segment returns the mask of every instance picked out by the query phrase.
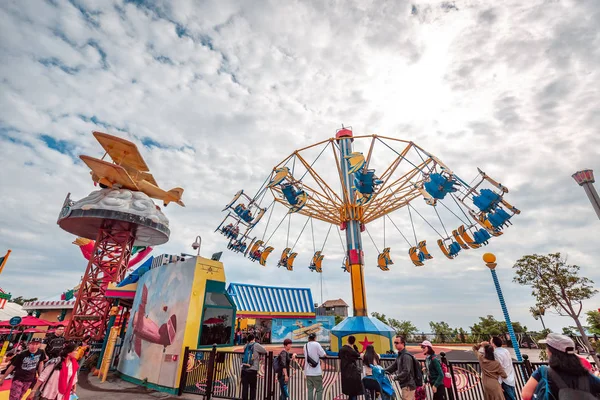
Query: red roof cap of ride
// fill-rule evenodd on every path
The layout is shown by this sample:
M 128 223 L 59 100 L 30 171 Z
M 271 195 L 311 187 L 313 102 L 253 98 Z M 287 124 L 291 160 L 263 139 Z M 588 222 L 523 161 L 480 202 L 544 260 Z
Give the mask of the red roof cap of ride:
M 348 128 L 342 128 L 336 132 L 336 139 L 338 139 L 348 137 L 352 138 L 353 136 L 352 130 Z

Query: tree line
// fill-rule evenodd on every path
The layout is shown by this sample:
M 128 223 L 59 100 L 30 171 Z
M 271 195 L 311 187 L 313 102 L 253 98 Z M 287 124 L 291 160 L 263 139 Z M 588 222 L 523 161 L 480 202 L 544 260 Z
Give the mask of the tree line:
M 596 363 L 600 365 L 595 351 L 597 346 L 600 351 L 600 340 L 589 341 L 587 328 L 591 334 L 600 335 L 600 311 L 591 311 L 586 313 L 588 326 L 584 326 L 580 320 L 583 309 L 583 301 L 591 298 L 599 292 L 594 287 L 594 282 L 586 277 L 580 276 L 580 266 L 568 263 L 566 258 L 559 253 L 552 253 L 545 255 L 534 254 L 522 256 L 513 266 L 514 275 L 513 282 L 530 287 L 534 306 L 529 309 L 535 319 L 542 318 L 546 312 L 568 317 L 574 322 L 574 326 L 563 329 L 563 334 L 578 335 Z M 470 331 L 466 332 L 463 328 L 451 328 L 448 323 L 431 321 L 430 328 L 435 336 L 435 341 L 446 341 L 449 336 L 453 341 L 464 342 L 472 342 L 481 337 L 487 338 L 493 335 L 506 334 L 508 330 L 505 323 L 497 320 L 493 316 L 489 315 L 485 317 L 479 317 L 479 321 L 470 327 Z M 394 329 L 400 334 L 410 339 L 418 334 L 418 329 L 409 321 L 400 321 L 375 312 L 372 316 L 379 319 Z M 528 330 L 518 322 L 513 322 L 514 333 L 524 333 Z M 545 329 L 538 336 L 544 336 L 550 331 Z

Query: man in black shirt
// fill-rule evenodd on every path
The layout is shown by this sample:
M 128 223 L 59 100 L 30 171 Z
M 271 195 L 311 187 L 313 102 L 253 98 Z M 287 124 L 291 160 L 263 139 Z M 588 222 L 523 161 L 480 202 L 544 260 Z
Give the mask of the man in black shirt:
M 288 383 L 290 375 L 290 365 L 292 360 L 295 360 L 295 355 L 293 352 L 290 356 L 290 352 L 292 345 L 292 341 L 289 339 L 285 339 L 283 343 L 284 348 L 277 357 L 279 358 L 279 363 L 280 369 L 278 372 L 278 380 L 280 387 L 280 393 L 279 400 L 286 400 L 289 398 Z
M 36 379 L 36 373 L 41 373 L 43 369 L 43 365 L 46 358 L 44 351 L 40 350 L 40 338 L 33 338 L 28 345 L 28 349 L 20 353 L 11 359 L 10 366 L 0 378 L 0 386 L 4 383 L 5 377 L 10 374 L 14 369 L 15 372 L 12 381 L 9 400 L 20 400 Z
M 45 345 L 46 343 L 45 351 L 49 358 L 51 359 L 59 356 L 62 349 L 64 345 L 65 341 L 64 335 L 65 329 L 64 325 L 58 325 L 55 330 L 55 334 L 50 334 L 44 341 Z

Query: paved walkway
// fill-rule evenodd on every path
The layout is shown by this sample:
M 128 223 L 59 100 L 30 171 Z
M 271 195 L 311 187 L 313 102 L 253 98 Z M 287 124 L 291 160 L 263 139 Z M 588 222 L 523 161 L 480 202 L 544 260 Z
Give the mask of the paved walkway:
M 199 400 L 200 396 L 191 395 L 187 394 L 180 397 L 144 388 L 120 379 L 114 374 L 109 374 L 108 378 L 105 382 L 101 382 L 99 378 L 92 375 L 80 374 L 77 392 L 78 396 L 83 400 L 123 400 L 178 399 L 194 399 Z

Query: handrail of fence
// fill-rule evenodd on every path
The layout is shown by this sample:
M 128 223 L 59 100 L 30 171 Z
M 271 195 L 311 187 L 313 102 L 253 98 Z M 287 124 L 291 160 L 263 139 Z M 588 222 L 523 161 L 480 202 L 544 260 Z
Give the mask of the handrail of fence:
M 241 364 L 243 353 L 228 351 L 218 351 L 215 346 L 211 349 L 185 349 L 183 367 L 178 394 L 187 393 L 202 395 L 208 400 L 212 398 L 241 399 Z M 447 365 L 452 378 L 452 387 L 447 389 L 447 399 L 452 400 L 484 400 L 483 388 L 481 381 L 481 370 L 478 362 L 470 361 L 449 361 L 443 352 L 439 354 L 443 363 Z M 279 388 L 273 368 L 273 352 L 269 352 L 266 356 L 261 357 L 257 385 L 257 400 L 273 400 L 279 398 Z M 342 393 L 341 385 L 340 362 L 339 357 L 327 357 L 322 359 L 324 394 L 323 398 L 327 400 L 341 400 L 347 398 Z M 304 356 L 298 355 L 292 366 L 288 386 L 291 400 L 304 400 L 308 399 L 304 376 Z M 530 362 L 525 354 L 523 362 L 513 362 L 515 369 L 517 398 L 520 399 L 520 392 L 532 373 L 544 363 Z M 394 358 L 381 358 L 381 365 L 385 368 L 394 362 Z M 400 388 L 396 382 L 392 382 L 396 392 L 396 398 L 400 398 Z M 426 388 L 429 400 L 434 395 Z M 419 361 L 424 368 L 424 360 Z

